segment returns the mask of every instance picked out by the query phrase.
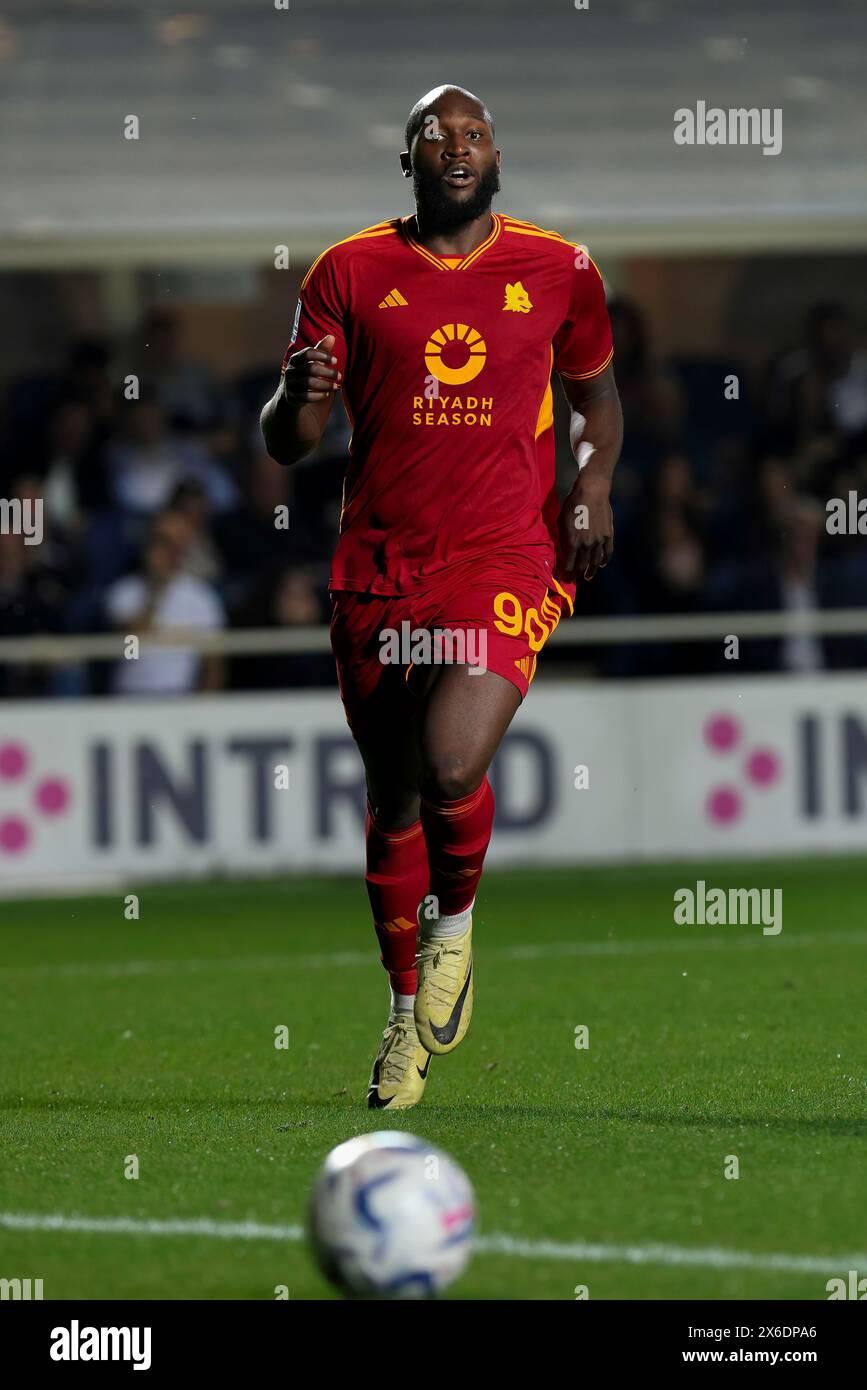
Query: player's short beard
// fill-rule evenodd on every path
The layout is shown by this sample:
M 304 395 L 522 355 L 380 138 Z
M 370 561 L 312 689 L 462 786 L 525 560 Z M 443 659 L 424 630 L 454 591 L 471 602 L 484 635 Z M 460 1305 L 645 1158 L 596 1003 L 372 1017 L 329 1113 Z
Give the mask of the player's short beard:
M 427 233 L 440 234 L 456 230 L 479 217 L 489 209 L 493 198 L 500 191 L 499 170 L 496 163 L 491 163 L 484 171 L 479 173 L 475 189 L 471 197 L 460 202 L 449 197 L 443 185 L 441 175 L 430 176 L 422 173 L 417 165 L 413 167 L 413 185 L 419 223 Z

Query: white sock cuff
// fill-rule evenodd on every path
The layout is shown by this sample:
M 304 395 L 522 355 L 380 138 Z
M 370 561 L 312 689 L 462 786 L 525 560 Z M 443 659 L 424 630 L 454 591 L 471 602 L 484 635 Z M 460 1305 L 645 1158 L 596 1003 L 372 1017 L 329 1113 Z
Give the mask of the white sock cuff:
M 401 1012 L 406 1013 L 413 1013 L 415 1000 L 415 996 L 400 994 L 391 989 L 391 1013 Z
M 433 937 L 459 935 L 463 933 L 467 928 L 475 900 L 474 898 L 469 907 L 457 914 L 444 914 L 431 921 L 428 925 L 421 928 L 423 935 Z

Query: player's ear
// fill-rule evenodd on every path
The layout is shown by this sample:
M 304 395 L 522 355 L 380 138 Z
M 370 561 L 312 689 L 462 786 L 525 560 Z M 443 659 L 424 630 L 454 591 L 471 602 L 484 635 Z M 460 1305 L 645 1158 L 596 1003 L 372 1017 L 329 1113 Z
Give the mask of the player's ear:
M 399 157 L 402 171 L 405 178 L 410 178 L 412 174 L 412 169 L 410 155 L 408 151 L 402 151 Z

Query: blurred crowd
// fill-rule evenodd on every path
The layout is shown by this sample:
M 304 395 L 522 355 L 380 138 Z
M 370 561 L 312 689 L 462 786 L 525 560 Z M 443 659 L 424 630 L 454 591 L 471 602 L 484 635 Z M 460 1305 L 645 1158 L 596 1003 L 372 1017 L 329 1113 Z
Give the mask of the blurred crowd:
M 35 546 L 6 528 L 0 536 L 0 638 L 52 633 L 138 633 L 175 627 L 288 629 L 327 621 L 327 570 L 336 535 L 349 426 L 336 409 L 318 455 L 287 471 L 263 452 L 258 413 L 277 382 L 273 363 L 226 382 L 184 352 L 181 320 L 163 309 L 150 314 L 125 352 L 100 341 L 76 342 L 62 371 L 22 376 L 6 385 L 0 417 L 0 498 L 43 503 L 43 541 Z M 659 359 L 639 308 L 620 299 L 611 304 L 616 374 L 625 414 L 625 442 L 615 487 L 616 553 L 604 576 L 579 588 L 579 615 L 758 611 L 867 606 L 867 545 L 862 535 L 828 535 L 825 504 L 830 497 L 867 496 L 867 352 L 860 349 L 844 307 L 816 304 L 806 314 L 800 341 L 782 349 L 758 371 L 724 358 Z M 114 664 L 92 661 L 60 667 L 9 662 L 0 665 L 0 695 L 7 697 L 232 689 L 282 689 L 334 684 L 333 661 L 323 652 L 224 658 L 178 646 Z M 550 651 L 553 663 L 621 676 L 732 670 L 719 642 Z M 736 669 L 804 671 L 867 665 L 867 638 L 800 638 L 743 640 Z M 573 467 L 565 433 L 559 430 L 563 485 Z
M 867 497 L 867 353 L 857 344 L 852 323 L 843 305 L 813 304 L 804 317 L 800 342 L 781 348 L 757 371 L 736 360 L 704 357 L 657 361 L 642 316 L 632 303 L 611 304 L 615 343 L 615 372 L 624 408 L 625 442 L 616 477 L 615 518 L 618 563 L 606 570 L 606 593 L 594 596 L 596 611 L 626 613 L 774 612 L 867 606 L 867 539 L 862 535 L 829 535 L 826 505 L 830 498 Z M 867 639 L 863 638 L 800 638 L 741 640 L 738 663 L 727 660 L 722 643 L 620 648 L 606 657 L 606 670 L 632 674 L 839 669 L 867 666 Z

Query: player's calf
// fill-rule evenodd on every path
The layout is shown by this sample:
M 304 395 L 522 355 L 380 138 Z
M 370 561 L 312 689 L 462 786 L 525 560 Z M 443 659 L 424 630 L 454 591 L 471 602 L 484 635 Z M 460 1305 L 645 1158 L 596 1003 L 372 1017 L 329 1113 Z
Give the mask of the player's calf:
M 459 1045 L 468 1030 L 474 1003 L 472 936 L 472 907 L 493 825 L 494 797 L 486 776 L 477 790 L 458 799 L 433 802 L 423 798 L 421 814 L 430 867 L 430 895 L 437 906 L 434 918 L 419 914 L 420 934 L 416 963 L 418 975 L 414 1017 L 421 1042 L 433 1053 L 447 1053 Z

